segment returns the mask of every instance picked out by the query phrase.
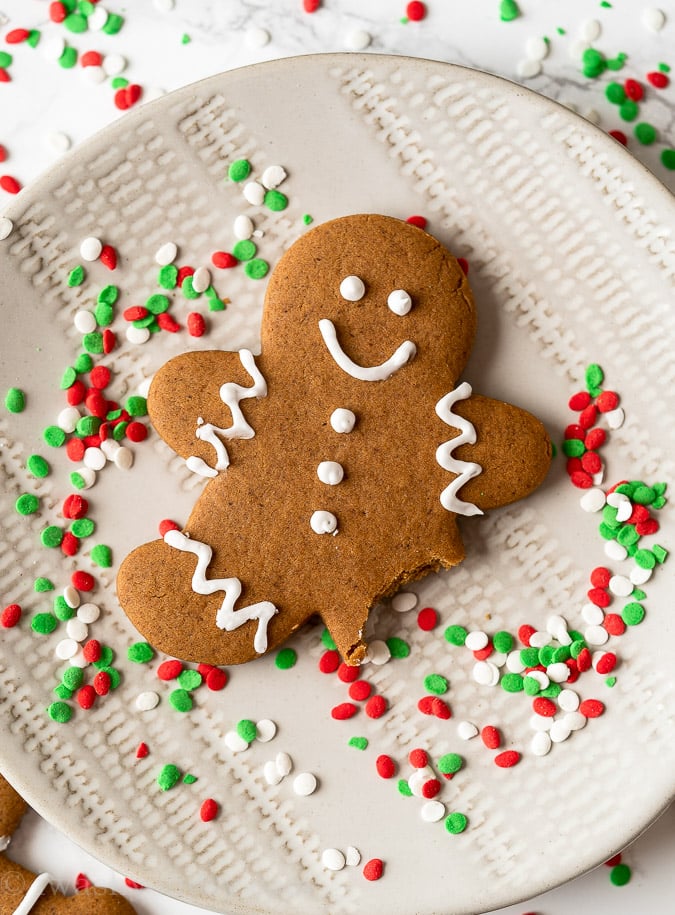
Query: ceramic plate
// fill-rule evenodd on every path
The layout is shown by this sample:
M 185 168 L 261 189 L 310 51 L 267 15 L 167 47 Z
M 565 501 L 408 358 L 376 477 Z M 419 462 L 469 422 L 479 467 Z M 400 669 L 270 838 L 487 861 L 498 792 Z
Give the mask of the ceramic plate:
M 520 404 L 541 416 L 557 443 L 576 416 L 566 406 L 592 362 L 604 367 L 605 387 L 619 392 L 626 419 L 601 450 L 606 470 L 602 489 L 622 480 L 673 483 L 675 388 L 673 293 L 675 212 L 670 194 L 617 144 L 568 110 L 508 82 L 451 65 L 392 57 L 330 55 L 278 61 L 216 76 L 133 111 L 68 156 L 9 206 L 14 232 L 1 243 L 2 391 L 16 385 L 27 392 L 24 413 L 1 412 L 2 601 L 23 606 L 23 620 L 0 636 L 0 764 L 39 813 L 115 869 L 162 892 L 220 912 L 477 913 L 534 895 L 591 868 L 625 846 L 670 802 L 674 790 L 672 570 L 660 563 L 643 589 L 646 619 L 592 652 L 616 651 L 615 686 L 591 669 L 570 687 L 583 699 L 601 699 L 606 711 L 541 757 L 532 752 L 532 698 L 475 682 L 472 651 L 448 644 L 442 633 L 452 623 L 491 634 L 527 623 L 542 631 L 554 613 L 585 632 L 590 572 L 600 565 L 625 578 L 635 562 L 607 559 L 598 516 L 582 510 L 559 455 L 542 490 L 523 503 L 462 524 L 468 559 L 454 571 L 429 577 L 417 587 L 418 605 L 438 610 L 437 629 L 423 631 L 416 614 L 379 607 L 372 626 L 375 639 L 398 636 L 410 645 L 410 656 L 367 666 L 362 673 L 390 703 L 385 716 L 334 721 L 330 709 L 348 698 L 347 684 L 318 670 L 322 629 L 311 625 L 296 638 L 297 665 L 281 671 L 272 656 L 232 671 L 224 691 L 194 690 L 192 712 L 177 713 L 168 698 L 175 685 L 156 678 L 160 656 L 145 665 L 129 662 L 126 649 L 139 638 L 115 602 L 115 569 L 129 549 L 156 536 L 160 519 L 185 520 L 202 484 L 154 435 L 133 445 L 134 468 L 103 467 L 87 496 L 96 528 L 74 559 L 39 544 L 43 527 L 67 525 L 60 513 L 74 467 L 62 448 L 48 448 L 41 436 L 66 404 L 59 382 L 82 348 L 73 315 L 95 307 L 99 291 L 112 282 L 120 288 L 112 326 L 119 346 L 100 360 L 114 370 L 108 396 L 124 402 L 169 356 L 190 347 L 256 348 L 265 282 L 247 278 L 242 267 L 213 271 L 215 290 L 231 301 L 223 312 L 171 291 L 171 313 L 181 325 L 193 309 L 205 314 L 211 331 L 201 339 L 161 331 L 143 345 L 128 342 L 123 311 L 158 291 L 155 252 L 168 240 L 179 245 L 178 265 L 208 265 L 213 251 L 232 249 L 236 215 L 253 217 L 259 254 L 271 264 L 313 222 L 355 212 L 427 216 L 430 230 L 469 264 L 481 328 L 465 376 L 478 391 Z M 51 608 L 75 568 L 96 572 L 100 616 L 87 633 L 113 649 L 122 684 L 87 712 L 71 700 L 72 720 L 58 724 L 45 713 L 66 663 L 54 655 L 67 623 L 48 636 L 31 632 L 30 618 Z M 437 795 L 447 813 L 464 813 L 469 825 L 460 835 L 422 819 L 423 799 L 401 796 L 396 783 L 412 774 L 406 755 L 415 746 L 428 750 L 434 768 L 444 753 L 460 753 L 465 765 Z M 277 213 L 247 203 L 240 186 L 226 179 L 229 162 L 246 157 L 258 179 L 269 165 L 284 165 L 289 208 Z M 82 285 L 67 285 L 83 238 L 96 235 L 119 252 L 117 270 L 89 262 Z M 517 766 L 501 769 L 479 737 L 462 741 L 456 727 L 463 721 L 500 728 L 504 748 L 522 753 Z M 262 768 L 282 750 L 291 755 L 295 773 L 315 773 L 320 787 L 311 797 L 296 796 L 291 776 L 269 786 Z M 223 739 L 240 719 L 275 721 L 277 737 L 235 755 Z M 448 721 L 417 710 L 431 672 L 448 677 Z M 359 848 L 363 863 L 333 873 L 320 863 L 324 848 Z M 653 513 L 662 526 L 639 545 L 675 546 L 674 516 L 668 505 Z M 199 780 L 160 791 L 156 775 L 169 762 Z M 24 467 L 33 452 L 47 456 L 53 473 L 37 480 Z M 95 568 L 89 553 L 99 543 L 112 547 L 113 568 Z M 24 517 L 13 508 L 19 494 L 39 495 L 40 511 Z M 371 857 L 386 862 L 383 879 L 368 883 L 360 871 Z M 222 806 L 218 820 L 201 822 L 199 804 L 211 796 Z M 379 754 L 393 757 L 398 774 L 386 781 L 375 773 Z M 161 696 L 156 709 L 139 712 L 135 699 L 146 690 Z M 54 593 L 34 593 L 38 576 L 53 580 Z M 620 614 L 632 598 L 615 596 L 608 611 Z M 352 737 L 367 737 L 367 750 L 348 745 Z M 146 759 L 135 758 L 141 740 L 150 748 Z

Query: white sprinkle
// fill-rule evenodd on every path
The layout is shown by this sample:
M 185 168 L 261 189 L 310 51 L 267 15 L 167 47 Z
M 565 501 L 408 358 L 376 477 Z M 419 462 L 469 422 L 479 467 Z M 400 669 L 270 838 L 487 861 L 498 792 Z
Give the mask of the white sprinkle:
M 338 521 L 334 514 L 323 510 L 319 510 L 312 513 L 310 520 L 310 526 L 313 531 L 319 535 L 326 534 L 334 535 L 337 534 Z
M 282 777 L 287 777 L 293 769 L 293 763 L 289 754 L 282 751 L 275 756 L 275 765 L 278 772 Z
M 162 266 L 166 266 L 172 263 L 176 259 L 178 251 L 176 244 L 172 242 L 165 242 L 156 252 L 154 258 L 156 263 Z
M 541 648 L 549 644 L 550 638 L 549 633 L 544 630 L 538 630 L 531 634 L 529 641 L 531 647 L 537 648 Z
M 366 31 L 357 29 L 352 31 L 346 36 L 345 43 L 347 49 L 353 51 L 361 51 L 366 49 L 371 44 L 372 38 L 370 34 Z
M 227 748 L 236 754 L 245 751 L 249 745 L 236 731 L 228 730 L 224 736 L 224 742 Z
M 530 727 L 536 731 L 546 731 L 550 730 L 553 720 L 553 718 L 545 716 L 541 716 L 537 714 L 533 714 L 529 720 Z
M 605 416 L 608 426 L 610 430 L 615 430 L 619 428 L 623 425 L 625 418 L 625 414 L 623 408 L 619 407 L 614 410 L 607 412 Z
M 264 187 L 268 189 L 272 189 L 276 188 L 283 183 L 287 176 L 287 173 L 283 167 L 279 165 L 273 165 L 267 167 L 264 171 L 261 178 L 261 182 Z
M 102 470 L 107 461 L 104 453 L 99 447 L 87 447 L 84 453 L 83 462 L 87 468 L 96 471 Z
M 233 231 L 236 238 L 242 240 L 251 238 L 255 226 L 249 216 L 241 214 L 234 220 Z
M 622 522 L 628 520 L 633 511 L 632 504 L 626 495 L 615 491 L 609 494 L 607 498 L 608 505 L 617 509 L 617 513 L 616 520 Z
M 102 67 L 106 76 L 109 77 L 114 77 L 119 75 L 127 68 L 127 60 L 122 54 L 115 53 L 105 55 L 102 63 Z
M 108 20 L 109 14 L 107 10 L 100 4 L 98 4 L 92 13 L 87 17 L 87 24 L 88 28 L 94 31 L 98 31 L 102 30 Z
M 85 624 L 90 624 L 95 622 L 100 617 L 100 608 L 96 605 L 92 603 L 87 603 L 80 605 L 77 611 L 77 618 Z
M 500 675 L 499 670 L 497 666 L 488 661 L 479 661 L 474 664 L 472 671 L 473 680 L 481 685 L 488 686 L 496 686 L 499 681 Z
M 72 609 L 77 609 L 81 602 L 80 593 L 73 585 L 67 585 L 63 591 L 63 597 L 67 605 Z
M 265 195 L 265 190 L 262 185 L 255 181 L 248 181 L 243 188 L 243 194 L 248 203 L 254 206 L 259 206 L 263 203 Z
M 321 859 L 322 865 L 327 869 L 333 871 L 340 871 L 346 866 L 346 860 L 344 855 L 339 849 L 333 848 L 327 848 L 322 852 Z
M 72 658 L 77 653 L 79 646 L 75 639 L 67 638 L 62 640 L 56 645 L 55 652 L 56 656 L 60 659 L 65 660 Z
M 589 19 L 581 23 L 579 30 L 579 34 L 582 39 L 590 43 L 594 42 L 600 37 L 602 30 L 601 23 L 596 19 Z
M 356 302 L 361 300 L 365 294 L 365 285 L 363 281 L 360 277 L 352 275 L 347 275 L 341 282 L 339 287 L 340 295 L 346 300 L 352 302 Z
M 398 592 L 391 600 L 391 606 L 393 610 L 400 613 L 409 611 L 415 608 L 418 602 L 418 597 L 416 593 L 412 592 Z
M 293 781 L 293 790 L 296 795 L 301 796 L 309 796 L 316 790 L 317 784 L 316 778 L 312 773 L 307 772 L 297 775 Z
M 88 667 L 89 663 L 84 656 L 83 650 L 79 646 L 77 653 L 68 659 L 71 666 L 82 668 Z
M 665 14 L 661 9 L 655 8 L 647 8 L 643 10 L 641 20 L 643 26 L 647 29 L 654 32 L 659 32 L 664 27 L 666 20 Z
M 114 452 L 113 461 L 116 467 L 121 470 L 128 470 L 133 466 L 134 460 L 134 454 L 132 450 L 125 446 L 121 446 Z
M 143 94 L 141 101 L 142 104 L 160 98 L 166 94 L 166 90 L 160 87 L 152 86 L 144 89 Z
M 519 77 L 526 79 L 533 78 L 541 74 L 542 70 L 541 60 L 535 59 L 524 58 L 517 63 L 516 72 Z
M 39 46 L 42 55 L 46 60 L 58 61 L 65 49 L 66 45 L 65 39 L 61 36 L 54 35 L 40 41 Z
M 577 62 L 582 58 L 584 53 L 589 47 L 589 43 L 583 39 L 579 39 L 570 43 L 568 46 L 568 50 L 569 56 L 573 61 Z
M 192 277 L 192 286 L 195 292 L 202 293 L 208 288 L 211 282 L 211 275 L 209 270 L 206 266 L 201 266 L 196 269 Z
M 572 731 L 581 730 L 587 723 L 587 719 L 584 715 L 577 711 L 572 711 L 564 715 L 562 721 L 563 725 Z
M 96 261 L 100 256 L 103 246 L 101 240 L 95 237 L 91 236 L 83 240 L 80 245 L 80 254 L 83 260 L 90 262 Z
M 62 132 L 55 131 L 49 133 L 46 138 L 49 147 L 56 152 L 65 152 L 71 147 L 72 143 L 69 136 Z
M 636 565 L 630 573 L 630 581 L 635 585 L 641 585 L 647 582 L 651 577 L 653 573 L 653 569 L 645 568 Z
M 99 446 L 109 461 L 113 461 L 117 452 L 122 446 L 113 438 L 109 438 L 102 440 Z
M 479 651 L 486 647 L 489 640 L 488 635 L 484 632 L 479 630 L 475 630 L 468 633 L 465 640 L 465 647 L 472 651 Z
M 74 317 L 74 325 L 77 331 L 82 334 L 90 333 L 96 330 L 97 324 L 96 318 L 92 312 L 83 309 L 77 312 Z
M 557 683 L 565 682 L 568 678 L 571 671 L 566 664 L 562 662 L 557 662 L 547 666 L 546 670 L 546 674 L 552 682 Z
M 153 4 L 155 8 L 160 12 L 169 12 L 173 10 L 175 6 L 175 0 L 153 0 Z
M 545 672 L 540 670 L 532 670 L 526 675 L 528 676 L 537 682 L 541 690 L 548 688 L 550 682 L 549 678 Z
M 408 785 L 413 795 L 417 797 L 423 797 L 422 789 L 424 784 L 435 777 L 434 773 L 429 766 L 425 766 L 425 767 L 415 770 L 408 779 Z
M 583 510 L 590 513 L 594 513 L 599 511 L 605 506 L 605 492 L 597 486 L 586 491 L 580 499 L 580 505 Z
M 97 65 L 93 65 L 82 68 L 81 73 L 83 78 L 95 84 L 99 84 L 105 81 L 107 77 L 103 66 Z
M 359 850 L 353 846 L 348 846 L 345 853 L 346 866 L 358 866 L 361 860 L 361 854 Z
M 606 643 L 609 638 L 609 634 L 605 628 L 600 625 L 594 625 L 587 627 L 584 633 L 584 638 L 589 645 L 596 646 L 600 646 Z
M 506 664 L 507 658 L 507 654 L 503 652 L 493 652 L 490 656 L 490 662 L 498 667 L 502 667 Z
M 518 650 L 514 650 L 508 653 L 506 661 L 506 666 L 509 671 L 513 673 L 521 673 L 525 670 L 525 666 L 520 656 L 520 652 Z
M 546 628 L 549 634 L 556 638 L 561 644 L 570 644 L 571 640 L 568 633 L 568 628 L 567 621 L 560 615 L 554 614 L 549 616 L 546 623 Z M 563 641 L 563 639 L 567 639 L 567 641 Z
M 542 730 L 533 735 L 530 746 L 532 752 L 535 756 L 542 757 L 546 755 L 550 752 L 552 745 L 551 737 L 547 731 Z
M 605 542 L 604 551 L 608 558 L 621 561 L 627 558 L 628 554 L 627 549 L 615 540 L 610 540 Z
M 596 605 L 588 601 L 582 608 L 581 614 L 585 622 L 592 626 L 599 626 L 604 619 L 604 611 Z
M 567 716 L 565 718 L 554 720 L 549 731 L 550 738 L 553 743 L 560 743 L 567 739 L 571 733 L 571 729 L 565 719 Z M 577 713 L 569 713 L 573 715 Z
M 557 698 L 558 705 L 564 712 L 573 712 L 578 709 L 580 702 L 580 697 L 573 689 L 567 688 L 562 689 Z
M 278 771 L 274 760 L 269 760 L 264 764 L 263 771 L 263 775 L 267 784 L 271 786 L 276 786 L 281 782 L 284 776 L 280 773 Z
M 154 709 L 159 704 L 160 698 L 159 693 L 152 691 L 144 691 L 138 695 L 135 702 L 136 708 L 140 711 L 148 711 Z
M 269 44 L 271 37 L 269 30 L 259 27 L 249 27 L 246 32 L 246 42 L 249 47 L 254 48 L 262 48 Z
M 12 220 L 5 216 L 0 216 L 0 240 L 4 240 L 12 233 L 13 229 L 13 224 Z
M 530 60 L 539 61 L 543 60 L 548 56 L 549 50 L 549 44 L 544 38 L 537 36 L 531 36 L 526 42 L 526 55 Z
M 477 736 L 479 732 L 478 727 L 473 723 L 465 720 L 459 722 L 457 725 L 457 736 L 463 740 L 470 740 Z
M 154 376 L 149 376 L 142 381 L 139 385 L 137 391 L 138 395 L 147 399 L 152 381 Z
M 257 722 L 256 727 L 256 739 L 261 742 L 265 743 L 270 741 L 275 737 L 277 730 L 276 724 L 271 719 L 264 719 Z
M 133 344 L 144 344 L 150 339 L 150 332 L 147 327 L 135 327 L 131 324 L 126 331 L 126 337 L 128 341 Z
M 624 597 L 629 595 L 632 593 L 634 586 L 628 577 L 621 575 L 615 575 L 610 578 L 609 585 L 609 589 L 611 593 L 617 596 Z
M 86 490 L 91 488 L 95 483 L 97 478 L 96 473 L 93 469 L 85 466 L 82 466 L 76 471 L 81 478 L 82 484 L 79 488 Z
M 604 468 L 601 468 L 598 472 L 592 475 L 592 479 L 593 485 L 597 487 L 602 486 L 604 479 Z
M 81 417 L 79 410 L 74 406 L 70 406 L 61 410 L 57 417 L 57 424 L 65 433 L 73 433 L 77 424 Z
M 423 821 L 430 823 L 439 821 L 446 815 L 446 809 L 444 804 L 437 800 L 429 800 L 421 807 L 420 814 Z
M 67 621 L 66 628 L 66 632 L 69 638 L 73 639 L 77 642 L 82 642 L 86 640 L 88 636 L 88 625 L 76 616 Z
M 376 639 L 368 643 L 365 661 L 370 662 L 377 666 L 381 666 L 389 661 L 391 657 L 391 652 L 388 645 L 385 641 Z

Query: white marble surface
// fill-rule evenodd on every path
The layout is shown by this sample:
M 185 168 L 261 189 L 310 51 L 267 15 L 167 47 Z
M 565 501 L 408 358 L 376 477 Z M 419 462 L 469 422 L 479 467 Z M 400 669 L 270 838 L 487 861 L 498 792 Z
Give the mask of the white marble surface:
M 259 61 L 302 53 L 350 50 L 365 31 L 370 37 L 369 51 L 407 54 L 461 63 L 505 76 L 570 105 L 608 130 L 622 129 L 629 135 L 629 148 L 668 188 L 675 189 L 675 171 L 667 171 L 660 162 L 662 149 L 675 147 L 675 85 L 659 92 L 646 84 L 645 75 L 663 61 L 675 67 L 675 0 L 663 0 L 657 5 L 667 14 L 666 26 L 657 34 L 642 25 L 643 13 L 651 4 L 633 0 L 615 0 L 608 9 L 595 0 L 520 0 L 521 17 L 510 24 L 499 21 L 499 0 L 428 0 L 428 16 L 424 22 L 401 24 L 406 0 L 324 0 L 320 11 L 308 16 L 300 0 L 155 0 L 107 0 L 108 8 L 127 17 L 122 31 L 114 37 L 91 32 L 66 38 L 82 52 L 92 49 L 124 56 L 129 64 L 123 75 L 142 86 L 146 98 L 216 72 Z M 63 70 L 43 52 L 48 39 L 63 34 L 63 28 L 49 21 L 47 0 L 0 0 L 0 50 L 7 47 L 1 37 L 12 27 L 41 28 L 44 48 L 12 47 L 11 82 L 0 85 L 0 142 L 9 153 L 0 174 L 10 174 L 26 185 L 61 156 L 58 146 L 79 143 L 121 114 L 114 106 L 110 83 L 93 84 L 80 69 Z M 675 851 L 675 807 L 624 853 L 634 875 L 628 887 L 612 887 L 605 867 L 528 903 L 503 910 L 502 915 L 530 912 L 540 915 L 634 915 L 667 915 L 675 910 L 675 883 L 672 879 L 672 862 Z M 141 914 L 150 915 L 195 915 L 198 909 L 165 899 L 149 890 L 128 890 L 120 877 L 71 844 L 31 812 L 12 845 L 13 856 L 38 872 L 48 868 L 66 891 L 80 870 L 96 882 L 125 892 Z M 650 147 L 640 145 L 603 93 L 609 78 L 622 80 L 628 76 L 642 81 L 647 89 L 638 120 L 654 124 L 660 138 Z M 580 41 L 597 30 L 596 21 L 601 32 L 591 43 L 610 58 L 623 51 L 628 57 L 623 71 L 591 81 L 580 70 Z M 530 39 L 550 38 L 550 49 L 538 76 L 521 77 Z M 554 815 L 565 816 L 564 799 Z M 0 190 L 0 211 L 8 197 Z

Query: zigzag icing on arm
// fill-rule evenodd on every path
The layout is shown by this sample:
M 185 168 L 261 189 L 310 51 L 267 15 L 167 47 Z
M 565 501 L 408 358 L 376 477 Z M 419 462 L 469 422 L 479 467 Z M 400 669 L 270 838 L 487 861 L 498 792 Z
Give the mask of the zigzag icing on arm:
M 241 593 L 241 581 L 237 578 L 206 579 L 206 574 L 212 555 L 212 548 L 204 543 L 190 538 L 178 530 L 169 530 L 163 538 L 168 545 L 181 551 L 193 553 L 197 558 L 197 564 L 192 579 L 192 588 L 195 593 L 209 595 L 222 590 L 225 596 L 216 615 L 216 626 L 227 631 L 232 631 L 250 620 L 257 619 L 258 625 L 254 640 L 254 649 L 259 655 L 267 651 L 267 626 L 270 620 L 279 610 L 269 601 L 260 602 L 235 610 L 234 605 Z
M 444 469 L 458 475 L 443 491 L 440 497 L 441 503 L 446 510 L 459 514 L 470 516 L 484 513 L 478 507 L 471 503 L 464 502 L 457 497 L 458 490 L 469 480 L 479 475 L 483 468 L 477 463 L 461 461 L 453 457 L 453 450 L 463 444 L 474 444 L 476 440 L 476 432 L 472 423 L 452 411 L 456 401 L 468 399 L 472 392 L 471 386 L 465 382 L 439 400 L 435 409 L 440 419 L 448 425 L 460 430 L 460 434 L 439 446 L 436 451 L 436 462 Z
M 232 426 L 225 428 L 220 428 L 199 418 L 195 435 L 199 439 L 207 442 L 212 445 L 216 452 L 217 461 L 213 468 L 199 457 L 191 456 L 186 460 L 186 466 L 192 471 L 202 476 L 209 477 L 216 477 L 219 471 L 227 468 L 230 462 L 227 450 L 220 437 L 227 439 L 249 439 L 255 437 L 255 432 L 245 418 L 240 406 L 242 400 L 257 397 L 264 397 L 267 393 L 266 381 L 260 372 L 250 351 L 242 348 L 239 353 L 241 363 L 253 380 L 253 384 L 248 388 L 231 381 L 222 385 L 219 392 L 222 402 L 229 408 L 232 415 Z

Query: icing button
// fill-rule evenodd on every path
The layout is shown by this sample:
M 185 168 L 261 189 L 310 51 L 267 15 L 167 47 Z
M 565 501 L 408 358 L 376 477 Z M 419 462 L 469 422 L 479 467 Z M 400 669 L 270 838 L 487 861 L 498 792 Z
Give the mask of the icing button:
M 343 480 L 344 474 L 344 469 L 338 462 L 330 461 L 322 461 L 317 468 L 317 474 L 320 481 L 328 485 L 334 485 L 338 484 Z
M 310 525 L 313 531 L 318 534 L 337 534 L 337 519 L 335 515 L 327 511 L 319 510 L 312 513 L 310 520 Z
M 330 421 L 331 426 L 335 432 L 345 434 L 349 433 L 353 430 L 356 420 L 355 414 L 350 410 L 343 408 L 338 408 L 331 414 Z
M 365 285 L 362 279 L 356 276 L 351 275 L 344 278 L 340 284 L 340 295 L 346 300 L 352 302 L 356 302 L 362 299 L 365 293 Z
M 387 302 L 389 309 L 394 313 L 400 316 L 406 315 L 410 310 L 412 306 L 412 301 L 409 293 L 402 289 L 398 289 L 391 292 L 388 297 Z

